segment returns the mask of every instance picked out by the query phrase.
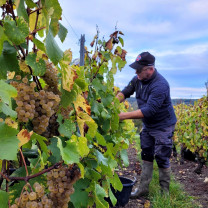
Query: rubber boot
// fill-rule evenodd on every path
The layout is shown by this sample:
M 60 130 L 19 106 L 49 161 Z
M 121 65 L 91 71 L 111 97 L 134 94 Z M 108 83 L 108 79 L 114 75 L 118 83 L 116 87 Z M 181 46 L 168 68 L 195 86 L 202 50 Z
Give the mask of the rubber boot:
M 131 192 L 131 194 L 130 198 L 137 198 L 141 196 L 148 195 L 149 191 L 149 185 L 151 181 L 152 177 L 153 169 L 153 162 L 143 161 L 142 170 L 141 176 L 140 183 L 137 188 L 136 188 L 134 192 Z
M 170 181 L 170 177 L 171 169 L 169 168 L 159 168 L 159 181 L 161 188 L 161 193 L 164 194 L 169 195 L 169 189 Z

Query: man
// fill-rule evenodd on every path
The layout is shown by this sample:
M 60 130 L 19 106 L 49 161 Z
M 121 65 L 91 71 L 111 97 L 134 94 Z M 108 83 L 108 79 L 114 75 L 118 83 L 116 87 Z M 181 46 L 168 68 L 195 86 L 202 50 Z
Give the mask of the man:
M 169 84 L 163 76 L 159 74 L 155 67 L 155 57 L 148 52 L 144 52 L 137 56 L 136 61 L 129 66 L 134 69 L 135 69 L 136 75 L 130 82 L 117 96 L 120 102 L 124 101 L 124 99 L 129 98 L 135 91 L 138 106 L 138 110 L 130 112 L 122 112 L 119 114 L 120 120 L 129 119 L 142 119 L 143 123 L 143 127 L 140 135 L 142 154 L 141 152 L 142 164 L 142 170 L 140 184 L 131 194 L 131 198 L 136 198 L 148 194 L 149 190 L 149 185 L 152 179 L 153 165 L 153 160 L 155 159 L 159 168 L 159 181 L 162 192 L 169 194 L 170 172 L 170 158 L 172 150 L 172 137 L 176 121 L 176 117 L 174 111 L 171 101 Z

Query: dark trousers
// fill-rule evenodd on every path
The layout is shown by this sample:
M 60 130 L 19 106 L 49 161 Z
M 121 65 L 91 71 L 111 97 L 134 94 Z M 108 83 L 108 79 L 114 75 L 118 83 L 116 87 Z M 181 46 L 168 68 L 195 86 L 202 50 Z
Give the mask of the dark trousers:
M 170 158 L 172 151 L 172 144 L 173 146 L 172 138 L 175 126 L 175 125 L 169 127 L 158 130 L 143 128 L 143 129 L 140 134 L 141 146 L 142 151 L 141 155 L 143 160 L 151 162 L 155 159 L 157 163 L 159 168 L 169 168 L 170 166 Z

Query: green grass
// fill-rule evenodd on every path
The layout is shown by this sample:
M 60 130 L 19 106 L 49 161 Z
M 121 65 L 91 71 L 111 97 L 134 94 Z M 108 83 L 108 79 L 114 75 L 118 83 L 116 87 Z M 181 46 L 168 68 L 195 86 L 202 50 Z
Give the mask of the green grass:
M 154 168 L 152 182 L 151 180 L 149 191 L 150 191 L 148 199 L 150 200 L 151 206 L 153 208 L 197 208 L 201 207 L 196 203 L 196 198 L 193 197 L 184 192 L 181 184 L 175 181 L 174 177 L 175 176 L 171 175 L 170 189 L 170 194 L 169 196 L 163 195 L 161 195 L 159 181 L 159 173 L 158 168 L 156 162 L 154 162 Z M 138 160 L 141 161 L 140 153 L 141 153 L 140 145 L 140 141 L 138 137 L 138 135 L 135 139 L 135 147 L 137 148 L 138 152 Z
M 181 184 L 177 183 L 174 179 L 173 174 L 171 177 L 170 190 L 170 194 L 169 196 L 163 195 L 161 195 L 159 183 L 159 174 L 158 169 L 156 163 L 154 163 L 154 169 L 153 176 L 152 180 L 150 184 L 150 192 L 149 197 L 151 204 L 152 207 L 155 208 L 199 208 L 199 207 L 194 200 L 194 197 L 188 196 L 183 190 Z

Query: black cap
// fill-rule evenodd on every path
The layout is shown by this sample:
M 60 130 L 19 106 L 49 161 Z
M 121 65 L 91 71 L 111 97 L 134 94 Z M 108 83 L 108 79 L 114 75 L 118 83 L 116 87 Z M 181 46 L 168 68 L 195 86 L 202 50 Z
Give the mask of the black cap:
M 141 71 L 143 67 L 148 66 L 154 66 L 155 62 L 155 57 L 151 54 L 148 52 L 142 52 L 142 53 L 138 55 L 134 63 L 130 64 L 129 66 L 134 69 L 140 72 Z

